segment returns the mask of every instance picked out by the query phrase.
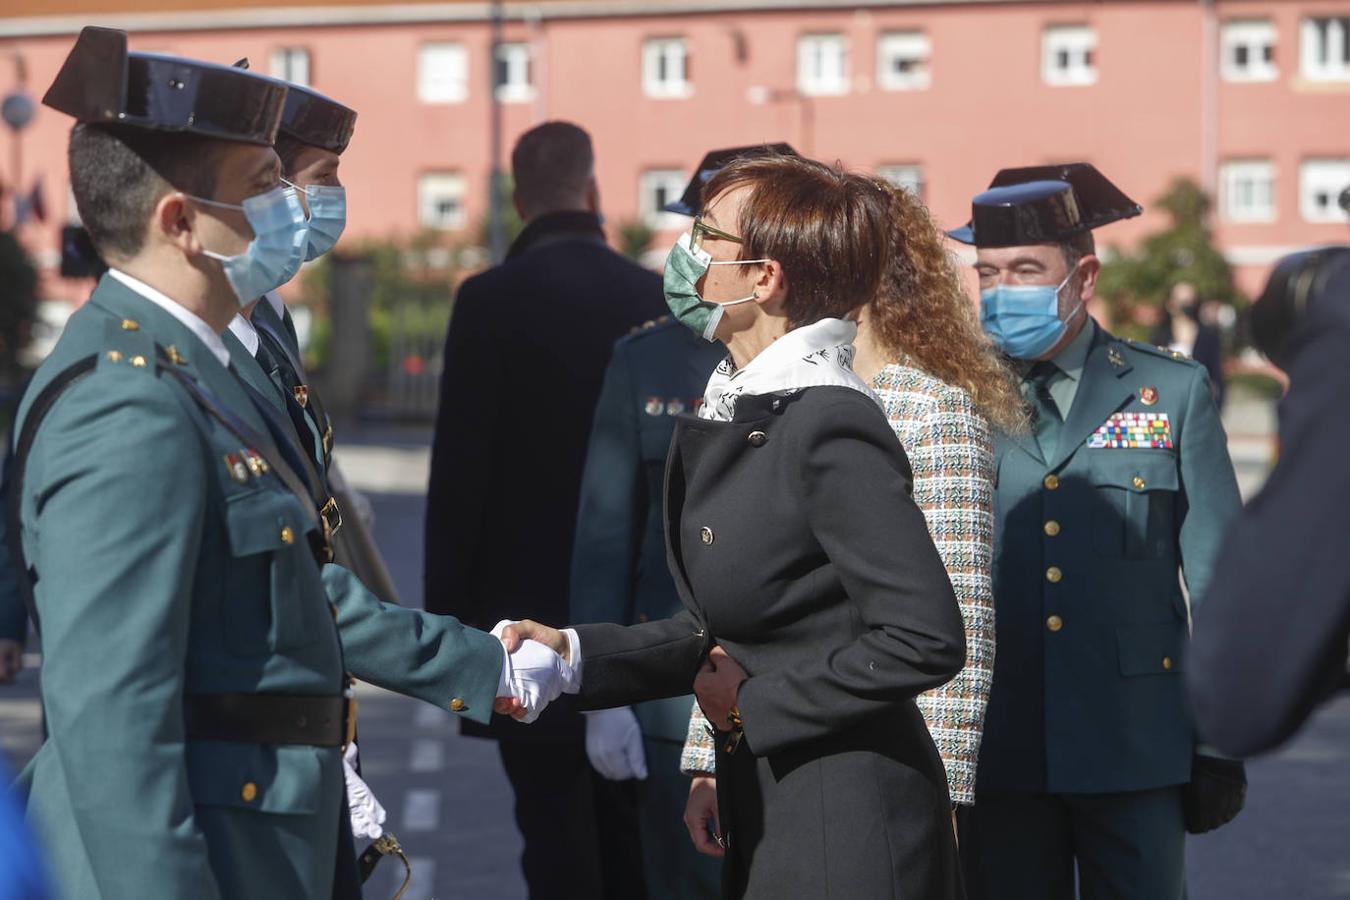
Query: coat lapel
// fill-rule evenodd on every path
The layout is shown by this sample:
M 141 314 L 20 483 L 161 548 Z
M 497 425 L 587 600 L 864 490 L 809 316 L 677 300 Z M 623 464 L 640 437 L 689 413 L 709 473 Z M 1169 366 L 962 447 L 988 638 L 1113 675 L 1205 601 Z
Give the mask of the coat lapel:
M 1105 420 L 1133 398 L 1133 391 L 1119 380 L 1132 369 L 1117 340 L 1103 329 L 1098 327 L 1096 338 L 1085 364 L 1075 398 L 1047 468 L 1058 469 Z
M 283 414 L 287 412 L 284 399 L 280 394 L 276 385 L 262 368 L 258 360 L 248 353 L 247 349 L 232 332 L 227 330 L 222 337 L 230 353 L 232 367 L 242 380 L 267 399 L 275 409 Z

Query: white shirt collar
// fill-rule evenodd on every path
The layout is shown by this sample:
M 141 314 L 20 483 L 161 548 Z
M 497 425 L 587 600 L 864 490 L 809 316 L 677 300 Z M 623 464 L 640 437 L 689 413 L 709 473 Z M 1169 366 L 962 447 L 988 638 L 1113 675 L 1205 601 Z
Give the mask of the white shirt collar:
M 178 303 L 156 289 L 118 269 L 110 268 L 109 274 L 134 291 L 163 309 L 187 327 L 206 346 L 222 365 L 228 367 L 230 360 L 229 352 L 220 336 L 203 320 Z
M 251 322 L 241 314 L 237 314 L 227 327 L 243 345 L 250 355 L 256 358 L 260 342 L 259 334 Z

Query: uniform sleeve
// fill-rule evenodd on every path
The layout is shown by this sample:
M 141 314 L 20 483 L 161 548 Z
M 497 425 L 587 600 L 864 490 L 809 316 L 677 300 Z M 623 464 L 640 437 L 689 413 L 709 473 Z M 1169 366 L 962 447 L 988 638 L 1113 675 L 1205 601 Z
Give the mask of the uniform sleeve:
M 469 622 L 484 623 L 488 603 L 498 598 L 467 596 L 473 565 L 479 551 L 483 521 L 498 456 L 496 449 L 498 424 L 505 398 L 499 393 L 504 363 L 494 339 L 488 299 L 477 293 L 472 279 L 461 287 L 448 332 L 429 478 L 425 532 L 424 603 L 428 612 L 456 615 Z
M 1180 444 L 1181 510 L 1178 539 L 1182 568 L 1194 611 L 1205 599 L 1215 571 L 1215 561 L 1228 526 L 1241 507 L 1240 495 L 1233 466 L 1227 450 L 1227 439 L 1204 370 L 1195 367 L 1189 386 L 1189 393 Z
M 602 623 L 576 626 L 582 657 L 582 678 L 578 700 L 581 709 L 600 709 L 687 695 L 708 649 L 706 631 L 686 609 L 671 618 L 627 626 Z
M 994 660 L 994 613 L 991 574 L 993 514 L 993 437 L 988 423 L 976 412 L 967 396 L 945 397 L 923 420 L 916 439 L 906 447 L 914 475 L 914 499 L 922 513 L 955 592 L 965 628 L 966 664 L 951 682 L 920 695 L 916 700 L 943 760 L 953 802 L 974 804 L 975 777 Z
M 911 472 L 904 453 L 882 414 L 860 394 L 857 401 L 834 403 L 822 410 L 802 444 L 804 502 L 811 529 L 832 564 L 855 611 L 862 634 L 848 644 L 823 648 L 813 664 L 747 678 L 737 696 L 747 742 L 758 757 L 844 730 L 886 708 L 947 682 L 961 670 L 965 657 L 964 628 L 950 580 L 911 494 Z
M 456 698 L 465 705 L 455 712 L 484 724 L 490 719 L 504 660 L 501 642 L 490 634 L 463 625 L 456 619 L 379 601 L 351 571 L 330 563 L 321 572 L 328 595 L 337 608 L 337 622 L 347 666 L 355 678 L 447 709 Z
M 53 408 L 34 445 L 25 492 L 25 547 L 39 574 L 37 601 L 44 641 L 43 695 L 52 752 L 57 753 L 69 798 L 71 815 L 102 898 L 217 898 L 219 894 L 188 787 L 182 707 L 193 586 L 207 501 L 204 456 L 198 437 L 168 385 L 130 368 L 109 376 L 99 371 L 72 388 Z
M 680 762 L 681 773 L 692 776 L 715 773 L 715 744 L 710 724 L 695 700 L 692 706 L 688 730 Z
M 1224 752 L 1240 757 L 1269 750 L 1290 737 L 1325 696 L 1343 683 L 1350 630 L 1350 559 L 1344 538 L 1350 533 L 1350 466 L 1346 466 L 1346 449 L 1350 444 L 1350 420 L 1343 412 L 1350 389 L 1350 375 L 1345 364 L 1350 325 L 1338 329 L 1310 321 L 1304 333 L 1308 338 L 1290 369 L 1292 387 L 1280 410 L 1281 456 L 1264 489 L 1236 519 L 1228 534 L 1203 604 L 1196 612 L 1187 681 L 1200 735 Z
M 648 500 L 642 472 L 641 446 L 627 355 L 620 346 L 609 363 L 595 411 L 582 480 L 571 571 L 569 620 L 582 623 L 631 621 L 632 594 L 637 553 Z

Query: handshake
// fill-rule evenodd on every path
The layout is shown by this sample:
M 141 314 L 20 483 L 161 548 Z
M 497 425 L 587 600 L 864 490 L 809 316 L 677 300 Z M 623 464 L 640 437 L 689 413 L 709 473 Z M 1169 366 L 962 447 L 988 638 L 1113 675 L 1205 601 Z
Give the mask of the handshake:
M 489 632 L 501 641 L 504 652 L 504 662 L 493 710 L 528 724 L 536 720 L 546 706 L 563 693 L 576 694 L 580 689 L 580 649 L 576 634 L 571 629 L 557 630 L 529 620 L 516 621 L 502 620 Z

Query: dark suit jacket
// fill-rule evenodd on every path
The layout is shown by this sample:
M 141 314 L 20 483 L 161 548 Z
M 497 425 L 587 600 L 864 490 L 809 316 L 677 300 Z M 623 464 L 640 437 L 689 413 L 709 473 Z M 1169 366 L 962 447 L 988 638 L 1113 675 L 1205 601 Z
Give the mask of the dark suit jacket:
M 964 662 L 964 629 L 950 581 L 912 496 L 910 464 L 875 401 L 847 388 L 817 387 L 786 396 L 743 397 L 733 423 L 681 417 L 666 472 L 667 558 L 686 610 L 672 619 L 635 626 L 578 625 L 582 663 L 581 705 L 601 707 L 686 693 L 708 645 L 716 641 L 749 672 L 737 695 L 746 737 L 733 755 L 719 748 L 717 766 L 721 827 L 731 843 L 723 874 L 727 896 L 952 898 L 960 893 L 944 768 L 912 698 L 951 679 Z
M 454 615 L 468 624 L 487 629 L 503 618 L 530 618 L 550 624 L 566 622 L 570 563 L 580 483 L 592 415 L 614 342 L 634 326 L 665 312 L 660 278 L 608 249 L 595 217 L 577 212 L 541 216 L 520 235 L 503 264 L 467 280 L 459 290 L 449 330 L 431 465 L 426 524 L 425 605 L 429 612 Z M 501 719 L 494 732 L 537 738 L 550 734 L 549 721 L 566 719 L 579 735 L 580 718 L 556 712 L 528 728 Z
M 1187 681 L 1200 735 L 1227 753 L 1241 756 L 1268 750 L 1291 736 L 1328 692 L 1344 684 L 1350 621 L 1350 464 L 1350 419 L 1345 415 L 1350 388 L 1350 270 L 1347 266 L 1321 303 L 1310 303 L 1308 318 L 1290 340 L 1290 389 L 1280 408 L 1280 459 L 1262 491 L 1237 518 L 1227 534 L 1209 591 L 1215 600 L 1197 610 Z

